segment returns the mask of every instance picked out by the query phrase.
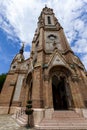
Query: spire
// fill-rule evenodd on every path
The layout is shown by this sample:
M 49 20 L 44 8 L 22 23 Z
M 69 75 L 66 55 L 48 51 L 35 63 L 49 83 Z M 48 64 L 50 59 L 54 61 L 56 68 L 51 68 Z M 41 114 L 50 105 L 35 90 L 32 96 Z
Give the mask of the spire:
M 47 4 L 45 4 L 45 8 L 47 8 Z
M 24 43 L 23 41 L 22 46 L 19 52 L 21 53 L 19 54 L 23 54 L 24 50 Z

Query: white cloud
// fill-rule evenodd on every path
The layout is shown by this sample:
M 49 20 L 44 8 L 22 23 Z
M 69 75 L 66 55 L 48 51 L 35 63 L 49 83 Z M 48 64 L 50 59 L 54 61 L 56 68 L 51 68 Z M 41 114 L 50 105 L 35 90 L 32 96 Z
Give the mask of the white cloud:
M 24 54 L 25 59 L 29 58 L 30 54 L 30 52 L 25 51 Z
M 82 34 L 82 38 L 87 39 L 87 25 L 85 25 L 84 30 Z
M 38 18 L 44 5 L 47 4 L 47 6 L 53 8 L 56 16 L 63 27 L 70 44 L 74 46 L 72 47 L 74 51 L 79 53 L 83 53 L 83 49 L 86 54 L 87 50 L 86 46 L 87 42 L 87 7 L 86 9 L 87 0 L 66 0 L 68 1 L 62 0 L 44 0 L 46 1 L 36 0 L 0 0 L 0 28 L 1 28 L 9 34 L 9 38 L 12 38 L 17 36 L 20 40 L 25 42 L 26 45 L 31 45 L 31 41 L 32 41 L 35 29 L 36 29 L 37 23 Z M 78 40 L 77 42 L 76 42 L 73 41 Z M 24 55 L 28 55 L 27 53 Z M 85 54 L 84 55 L 83 57 L 85 57 Z M 75 43 L 73 44 L 72 44 L 73 42 Z
M 79 39 L 75 44 L 75 46 L 71 48 L 75 51 L 73 52 L 79 53 L 83 53 L 83 54 L 87 53 L 87 40 L 83 39 Z
M 3 25 L 3 29 L 9 34 L 11 35 L 12 31 L 16 34 L 14 35 L 20 38 L 19 39 L 22 41 L 25 41 L 25 44 L 30 44 L 33 38 L 34 33 L 37 23 L 38 22 L 36 22 L 40 13 L 40 6 L 42 9 L 42 2 L 41 4 L 40 0 L 38 0 L 38 4 L 37 5 L 37 1 L 33 0 L 32 1 L 28 0 L 30 1 L 26 0 L 4 0 L 4 2 L 0 1 L 2 2 L 3 10 L 4 10 L 2 15 L 7 19 L 5 20 L 8 20 L 10 24 L 13 28 L 13 31 L 11 27 L 9 27 L 9 23 L 7 27 L 6 24 L 8 22 L 4 21 L 6 22 L 1 25 Z
M 79 33 L 84 31 L 84 21 L 83 21 L 79 19 L 77 19 L 76 21 L 75 19 L 74 26 L 74 30 L 79 30 Z

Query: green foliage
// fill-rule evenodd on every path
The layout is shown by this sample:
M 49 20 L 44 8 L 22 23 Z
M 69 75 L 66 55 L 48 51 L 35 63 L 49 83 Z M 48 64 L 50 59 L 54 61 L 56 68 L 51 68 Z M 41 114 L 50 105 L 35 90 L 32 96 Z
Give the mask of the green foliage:
M 0 77 L 0 92 L 1 92 L 4 82 L 6 78 L 6 75 L 8 74 L 1 74 Z
M 26 107 L 27 108 L 32 108 L 32 105 L 31 104 L 27 104 Z
M 28 99 L 25 112 L 27 115 L 31 115 L 33 113 L 32 106 L 32 102 L 33 101 L 29 100 Z
M 33 110 L 29 109 L 31 110 L 26 109 L 25 112 L 27 115 L 31 115 L 33 112 Z
M 28 122 L 27 126 L 30 127 L 31 127 L 30 118 L 29 120 L 30 115 L 33 113 L 32 105 L 32 101 L 30 100 L 28 100 L 27 103 L 25 112 L 28 116 Z
M 28 104 L 32 104 L 32 100 L 28 100 L 27 103 Z

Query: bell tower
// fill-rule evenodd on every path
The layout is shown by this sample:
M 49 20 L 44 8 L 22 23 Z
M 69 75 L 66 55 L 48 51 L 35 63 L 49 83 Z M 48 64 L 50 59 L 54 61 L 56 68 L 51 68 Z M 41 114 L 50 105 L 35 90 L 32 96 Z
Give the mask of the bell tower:
M 72 58 L 73 52 L 70 47 L 66 38 L 62 27 L 55 16 L 54 12 L 53 14 L 53 9 L 51 9 L 47 7 L 44 7 L 42 11 L 39 18 L 38 19 L 38 25 L 36 30 L 35 33 L 32 44 L 32 51 L 31 53 L 33 57 L 34 65 L 37 61 L 38 64 L 45 64 L 43 63 L 47 61 L 44 59 L 44 55 L 48 54 L 49 55 L 53 54 L 54 50 L 58 50 L 58 52 L 64 55 L 66 52 L 66 56 L 70 59 L 68 59 L 70 63 Z M 69 53 L 69 58 L 68 56 Z
M 33 106 L 37 108 L 39 107 L 42 108 L 55 108 L 57 109 L 53 100 L 56 100 L 53 95 L 55 95 L 53 86 L 55 86 L 55 82 L 59 81 L 57 85 L 56 83 L 56 87 L 58 87 L 60 82 L 62 85 L 63 90 L 64 88 L 64 92 L 58 88 L 58 91 L 60 91 L 60 104 L 62 104 L 62 95 L 65 91 L 64 97 L 65 96 L 67 101 L 63 101 L 64 103 L 67 102 L 65 105 L 58 107 L 59 110 L 63 109 L 63 107 L 68 106 L 65 108 L 70 109 L 76 107 L 76 108 L 80 107 L 84 107 L 84 102 L 82 96 L 83 96 L 80 91 L 79 82 L 78 83 L 79 79 L 80 73 L 85 73 L 85 69 L 82 63 L 79 59 L 73 52 L 70 47 L 67 40 L 62 27 L 55 16 L 54 12 L 53 14 L 53 9 L 46 7 L 42 9 L 42 11 L 39 18 L 38 19 L 38 24 L 32 43 L 32 49 L 31 54 L 33 66 L 33 87 L 32 94 Z M 77 95 L 73 94 L 74 91 L 78 91 Z M 75 90 L 74 86 L 72 90 L 72 85 L 77 86 Z M 63 80 L 64 83 L 62 83 L 62 78 Z M 56 79 L 54 78 L 56 75 Z M 37 93 L 36 91 L 37 89 Z

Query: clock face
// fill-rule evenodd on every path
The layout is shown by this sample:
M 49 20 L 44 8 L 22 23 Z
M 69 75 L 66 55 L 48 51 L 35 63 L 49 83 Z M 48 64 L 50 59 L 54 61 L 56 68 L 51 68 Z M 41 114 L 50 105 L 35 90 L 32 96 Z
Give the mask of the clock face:
M 52 34 L 47 37 L 51 40 L 54 40 L 58 37 L 56 36 Z

